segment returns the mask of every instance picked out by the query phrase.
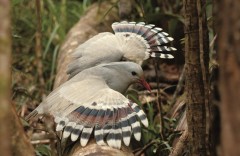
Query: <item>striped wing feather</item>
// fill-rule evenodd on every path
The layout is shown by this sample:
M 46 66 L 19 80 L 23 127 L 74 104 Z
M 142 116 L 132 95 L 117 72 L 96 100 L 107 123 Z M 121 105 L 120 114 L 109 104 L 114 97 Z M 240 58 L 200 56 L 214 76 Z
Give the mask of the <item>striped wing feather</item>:
M 139 141 L 141 137 L 140 129 L 141 131 L 139 120 L 146 126 L 148 126 L 148 122 L 145 114 L 138 105 L 132 102 L 120 93 L 109 88 L 104 80 L 94 77 L 77 82 L 74 82 L 64 85 L 59 89 L 48 97 L 44 102 L 48 109 L 50 114 L 54 116 L 57 123 L 56 131 L 63 130 L 63 138 L 71 137 L 71 141 L 75 141 L 79 138 L 82 146 L 86 145 L 93 130 L 97 144 L 102 145 L 108 144 L 110 146 L 114 148 L 120 148 L 123 139 L 124 144 L 128 146 L 130 142 L 131 133 Z

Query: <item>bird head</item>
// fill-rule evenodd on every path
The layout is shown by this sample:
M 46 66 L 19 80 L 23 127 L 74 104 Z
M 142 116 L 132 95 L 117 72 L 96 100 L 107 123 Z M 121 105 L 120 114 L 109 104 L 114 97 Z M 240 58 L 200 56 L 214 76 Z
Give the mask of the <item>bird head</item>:
M 148 91 L 151 91 L 150 86 L 146 81 L 144 78 L 143 70 L 142 69 L 140 65 L 132 62 L 114 62 L 107 65 L 108 67 L 114 69 L 114 71 L 116 71 L 114 75 L 114 79 L 121 79 L 121 80 L 126 82 L 126 85 L 128 82 L 128 85 L 135 83 L 138 83 L 145 87 Z

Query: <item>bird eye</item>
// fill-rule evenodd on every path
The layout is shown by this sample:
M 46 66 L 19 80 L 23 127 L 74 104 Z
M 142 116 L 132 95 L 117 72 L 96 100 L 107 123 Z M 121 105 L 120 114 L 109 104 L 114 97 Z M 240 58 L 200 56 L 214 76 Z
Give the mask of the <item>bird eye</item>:
M 134 76 L 138 74 L 137 73 L 133 71 L 130 73 Z

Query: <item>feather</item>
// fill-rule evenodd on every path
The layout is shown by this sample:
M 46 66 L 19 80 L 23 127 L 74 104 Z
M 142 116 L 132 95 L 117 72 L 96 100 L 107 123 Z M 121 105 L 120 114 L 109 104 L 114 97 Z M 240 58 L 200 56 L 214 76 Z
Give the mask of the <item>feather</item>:
M 177 50 L 173 47 L 161 46 L 154 46 L 151 48 L 151 52 L 155 52 L 168 51 L 175 51 Z
M 105 145 L 107 144 L 112 147 L 120 149 L 122 145 L 122 140 L 125 145 L 129 145 L 132 132 L 137 141 L 141 139 L 141 132 L 139 118 L 146 127 L 148 124 L 146 117 L 144 113 L 139 106 L 133 103 L 122 94 L 133 81 L 125 75 L 129 72 L 136 71 L 141 76 L 143 72 L 141 66 L 135 63 L 129 62 L 115 62 L 113 63 L 99 65 L 83 71 L 54 90 L 39 106 L 32 114 L 38 114 L 35 112 L 48 113 L 54 116 L 57 124 L 56 129 L 58 131 L 63 130 L 63 138 L 70 137 L 73 142 L 79 139 L 81 146 L 86 146 L 88 142 L 93 130 L 96 141 L 99 145 Z M 126 79 L 126 82 L 122 81 Z
M 146 116 L 142 109 L 135 103 L 131 103 L 131 105 L 132 109 L 136 112 L 138 117 L 145 127 L 148 127 L 148 121 Z
M 111 147 L 115 148 L 120 149 L 121 145 L 121 141 L 122 137 L 121 129 L 119 128 L 117 124 L 114 124 L 112 127 L 112 128 L 109 133 L 107 137 L 107 144 Z
M 151 53 L 151 55 L 150 53 L 151 57 L 163 58 L 167 58 L 170 59 L 174 58 L 173 55 L 169 54 L 157 53 Z
M 82 147 L 83 145 L 83 147 L 87 145 L 88 142 L 93 129 L 92 127 L 84 127 L 82 131 L 81 138 L 80 139 L 80 143 Z
M 63 138 L 65 138 L 69 137 L 76 125 L 76 123 L 74 122 L 70 122 L 65 126 L 63 134 Z
M 81 132 L 84 127 L 81 125 L 76 125 L 74 129 L 72 131 L 71 135 L 71 139 L 72 141 L 76 141 L 80 135 Z
M 63 130 L 63 129 L 68 122 L 69 122 L 68 118 L 62 118 L 59 123 L 58 123 L 56 127 L 56 131 L 60 131 Z
M 144 52 L 146 56 L 142 59 L 148 59 L 150 55 L 150 57 L 157 57 L 166 59 L 170 59 L 174 57 L 173 56 L 169 54 L 170 55 L 164 55 L 158 54 L 160 55 L 154 55 L 156 54 L 151 55 L 151 52 L 156 51 L 156 52 L 167 51 L 176 51 L 176 49 L 172 47 L 163 46 L 159 47 L 155 47 L 160 45 L 167 44 L 174 39 L 172 37 L 168 37 L 169 34 L 165 32 L 162 32 L 162 29 L 157 27 L 156 26 L 151 24 L 145 25 L 145 23 L 132 23 L 124 21 L 125 22 L 115 23 L 112 26 L 112 27 L 116 35 L 117 34 L 122 34 L 122 36 L 127 36 L 131 35 L 133 40 L 137 40 L 143 43 L 140 43 L 145 46 Z M 132 45 L 134 45 L 134 42 L 132 41 Z M 133 52 L 137 53 L 138 52 L 132 51 L 133 54 Z M 130 58 L 126 57 L 124 57 L 128 59 Z M 130 43 L 129 39 L 128 42 Z
M 27 121 L 29 121 L 34 118 L 38 115 L 38 111 L 36 110 L 33 111 L 29 114 L 28 115 L 25 119 Z
M 122 135 L 124 144 L 127 146 L 129 146 L 131 137 L 131 126 L 129 125 L 128 118 L 126 117 L 124 118 L 122 118 L 120 122 L 121 127 L 122 131 Z
M 104 136 L 103 129 L 100 127 L 96 126 L 95 129 L 94 133 L 95 132 L 94 134 L 96 141 L 97 144 L 100 145 L 106 145 L 106 143 L 104 141 Z
M 137 141 L 140 141 L 141 137 L 141 129 L 140 124 L 136 117 L 137 116 L 135 112 L 134 111 L 131 115 L 130 113 L 128 120 L 129 118 L 129 123 L 131 124 L 132 130 L 134 136 Z

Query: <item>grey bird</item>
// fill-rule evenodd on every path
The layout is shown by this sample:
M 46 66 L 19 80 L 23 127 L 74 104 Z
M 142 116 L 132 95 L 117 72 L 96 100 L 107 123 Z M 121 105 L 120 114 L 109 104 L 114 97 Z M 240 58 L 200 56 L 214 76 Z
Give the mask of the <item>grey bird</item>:
M 167 46 L 167 44 L 173 40 L 173 38 L 168 36 L 167 32 L 163 32 L 161 28 L 156 27 L 152 24 L 146 24 L 143 22 L 135 23 L 137 22 L 128 22 L 125 21 L 121 22 L 112 23 L 112 27 L 115 34 L 108 32 L 101 33 L 93 37 L 85 42 L 75 49 L 72 55 L 73 61 L 69 64 L 67 72 L 69 75 L 69 79 L 71 78 L 83 70 L 102 63 L 118 62 L 124 60 L 135 62 L 139 64 L 150 57 L 156 57 L 166 59 L 170 59 L 174 58 L 173 55 L 169 54 L 172 51 L 176 51 L 176 48 Z
M 151 89 L 143 77 L 143 71 L 140 65 L 132 62 L 112 62 L 114 63 L 103 64 L 84 70 L 51 92 L 34 111 L 29 114 L 26 118 L 27 121 L 41 114 L 49 114 L 53 115 L 57 124 L 56 131 L 60 131 L 63 130 L 63 138 L 71 137 L 72 142 L 80 138 L 80 144 L 85 147 L 88 142 L 89 138 L 93 131 L 97 144 L 102 145 L 108 145 L 114 148 L 121 149 L 122 141 L 127 147 L 130 143 L 130 140 L 132 133 L 135 139 L 139 141 L 141 137 L 141 128 L 139 119 L 144 126 L 148 127 L 148 121 L 146 116 L 142 109 L 135 103 L 128 99 L 123 95 L 130 85 L 134 83 L 140 83 L 149 90 Z

